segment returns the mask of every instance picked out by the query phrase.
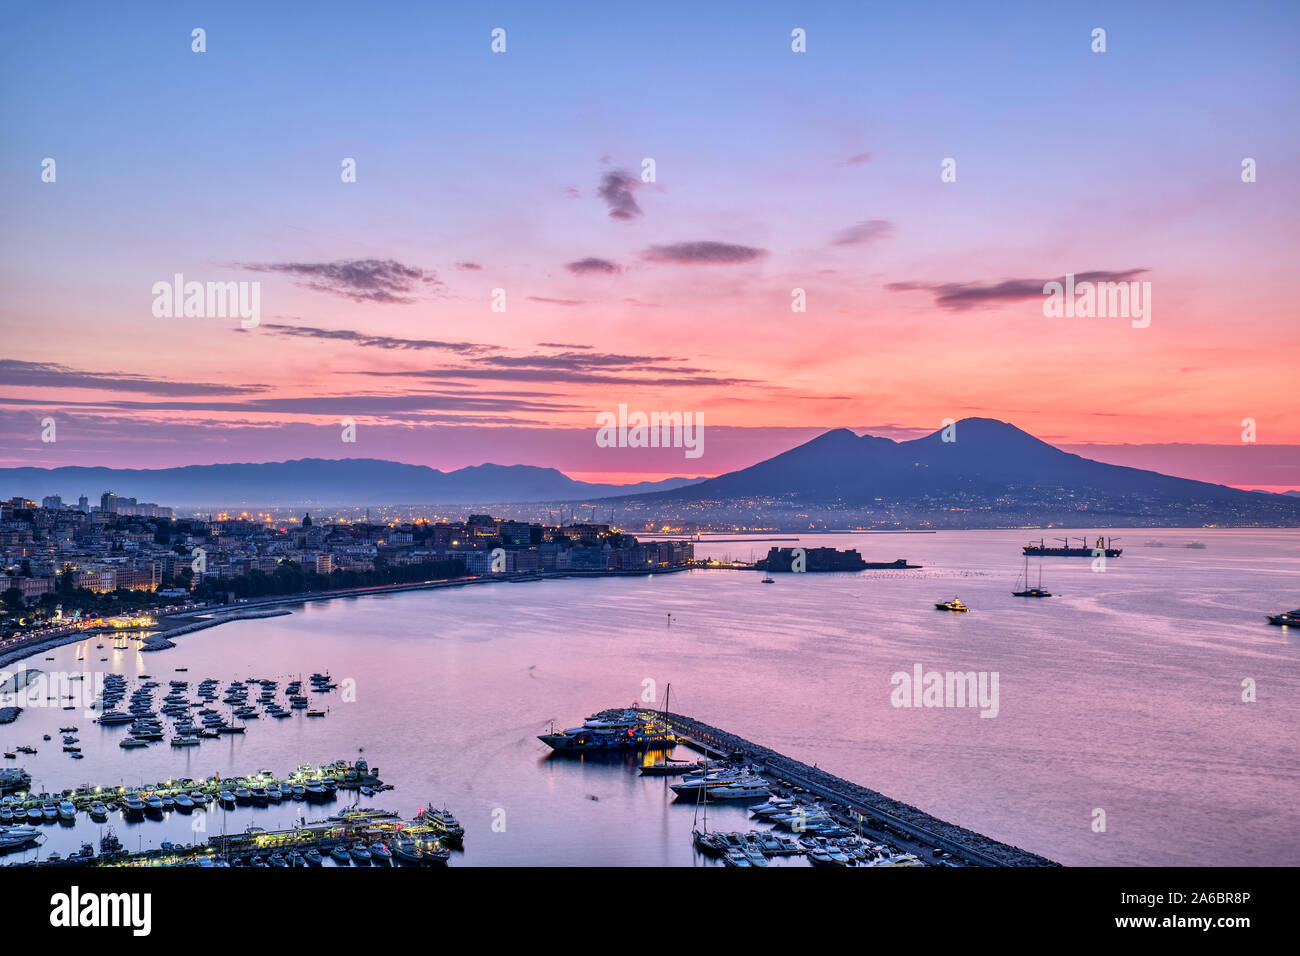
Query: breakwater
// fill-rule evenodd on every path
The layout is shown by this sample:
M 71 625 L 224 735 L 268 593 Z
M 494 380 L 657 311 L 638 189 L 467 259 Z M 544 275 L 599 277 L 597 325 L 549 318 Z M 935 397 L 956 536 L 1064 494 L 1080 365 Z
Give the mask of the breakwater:
M 886 831 L 891 831 L 918 843 L 947 852 L 968 863 L 985 866 L 1060 866 L 1049 859 L 939 819 L 916 808 L 740 737 L 687 716 L 655 711 L 654 715 L 662 718 L 674 732 L 707 753 L 719 756 L 739 755 L 770 775 L 785 780 L 814 794 L 843 805 L 864 821 Z

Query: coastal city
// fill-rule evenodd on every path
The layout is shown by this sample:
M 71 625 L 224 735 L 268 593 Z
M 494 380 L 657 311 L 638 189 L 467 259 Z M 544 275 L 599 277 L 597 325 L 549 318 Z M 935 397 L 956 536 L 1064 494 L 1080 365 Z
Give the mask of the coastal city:
M 681 570 L 694 562 L 693 543 L 681 540 L 641 540 L 598 522 L 553 526 L 472 514 L 459 521 L 417 519 L 407 524 L 359 522 L 317 523 L 308 512 L 279 522 L 256 516 L 215 515 L 206 519 L 172 517 L 172 509 L 104 492 L 95 506 L 83 496 L 74 508 L 51 496 L 39 503 L 16 496 L 0 504 L 0 589 L 6 622 L 0 637 L 10 639 L 48 627 L 68 626 L 73 619 L 96 619 L 188 600 L 227 603 L 251 598 L 346 588 L 386 586 L 497 573 L 512 576 L 559 572 L 598 574 Z

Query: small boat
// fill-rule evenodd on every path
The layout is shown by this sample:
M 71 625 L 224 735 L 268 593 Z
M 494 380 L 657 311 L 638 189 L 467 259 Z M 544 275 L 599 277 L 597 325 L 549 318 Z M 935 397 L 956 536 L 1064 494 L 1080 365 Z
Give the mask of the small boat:
M 394 859 L 400 863 L 419 865 L 422 861 L 422 854 L 415 842 L 408 837 L 403 836 L 397 839 L 391 847 L 391 853 Z
M 128 793 L 123 800 L 124 812 L 127 816 L 138 816 L 143 815 L 145 808 L 145 804 L 142 798 L 136 793 Z
M 74 822 L 76 817 L 76 809 L 74 804 L 68 800 L 63 800 L 58 805 L 58 814 L 61 820 L 68 822 Z
M 373 862 L 380 865 L 391 865 L 392 861 L 392 854 L 386 846 L 380 843 L 374 843 L 369 846 L 369 851 L 371 855 Z
M 341 846 L 333 848 L 330 853 L 331 858 L 339 865 L 351 865 L 352 858 L 347 849 Z
M 119 747 L 126 749 L 130 749 L 148 747 L 149 741 L 135 737 L 127 737 L 119 742 Z
M 1284 612 L 1280 614 L 1268 617 L 1268 621 L 1270 625 L 1300 627 L 1300 609 Z
M 229 790 L 221 790 L 219 794 L 219 800 L 221 804 L 229 806 L 235 805 L 236 801 L 236 795 Z
M 364 846 L 358 844 L 349 848 L 349 852 L 354 862 L 360 865 L 369 865 L 372 861 L 372 856 L 369 850 Z
M 310 848 L 304 855 L 305 858 L 308 864 L 312 866 L 322 866 L 322 858 L 319 851 Z
M 969 608 L 956 597 L 952 601 L 934 604 L 937 610 L 961 613 L 969 612 Z
M 49 803 L 42 806 L 41 811 L 44 822 L 49 823 L 55 822 L 59 817 L 59 807 L 55 804 Z
M 195 807 L 195 802 L 188 794 L 182 793 L 173 798 L 176 809 L 182 812 L 191 812 Z
M 4 756 L 5 759 L 17 759 L 16 753 L 5 751 Z
M 766 584 L 771 584 L 776 582 L 771 578 L 770 575 L 766 575 L 761 579 L 761 583 Z
M 92 803 L 89 809 L 89 814 L 92 820 L 99 822 L 106 822 L 108 815 L 108 810 L 102 802 L 97 801 Z
M 162 815 L 164 808 L 164 803 L 162 798 L 156 794 L 152 794 L 145 799 L 145 807 L 147 812 L 157 815 Z

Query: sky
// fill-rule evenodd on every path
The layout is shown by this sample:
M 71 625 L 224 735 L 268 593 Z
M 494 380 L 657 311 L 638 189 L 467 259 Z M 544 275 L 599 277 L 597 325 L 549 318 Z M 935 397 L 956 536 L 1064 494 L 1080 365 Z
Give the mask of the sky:
M 1244 487 L 1300 488 L 1300 429 L 1293 372 L 1300 354 L 1294 275 L 1300 171 L 1296 125 L 1300 7 L 1293 3 L 751 4 L 5 4 L 0 25 L 0 466 L 98 465 L 139 467 L 311 457 L 383 457 L 447 469 L 486 462 L 554 466 L 579 479 L 620 481 L 726 473 L 836 427 L 907 439 L 969 416 L 1004 419 L 1053 444 Z M 1043 284 L 1086 274 L 1150 284 L 1149 325 L 1122 316 L 1046 317 Z M 703 415 L 706 451 L 599 447 L 595 416 L 619 408 Z M 229 316 L 156 315 L 154 284 L 184 281 L 259 283 L 256 327 Z M 505 52 L 492 51 L 494 29 L 505 30 Z

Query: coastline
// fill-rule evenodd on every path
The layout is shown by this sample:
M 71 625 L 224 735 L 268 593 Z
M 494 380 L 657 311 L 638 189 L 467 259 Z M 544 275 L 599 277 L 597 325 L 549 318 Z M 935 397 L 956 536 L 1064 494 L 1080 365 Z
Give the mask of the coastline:
M 640 570 L 572 571 L 539 572 L 507 576 L 475 576 L 406 584 L 383 585 L 270 597 L 237 604 L 196 608 L 167 615 L 159 622 L 168 625 L 144 638 L 143 651 L 158 651 L 172 647 L 171 638 L 238 620 L 251 620 L 293 613 L 288 610 L 271 610 L 295 604 L 402 592 L 499 583 L 520 583 L 570 577 L 584 578 L 630 576 L 687 571 L 691 566 L 683 565 L 644 571 Z M 33 643 L 0 650 L 0 669 L 40 652 L 80 641 L 101 630 L 62 633 Z

